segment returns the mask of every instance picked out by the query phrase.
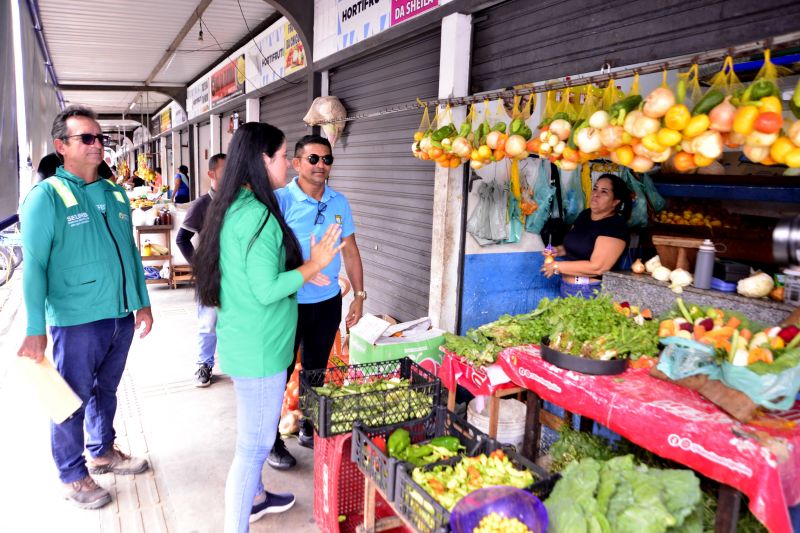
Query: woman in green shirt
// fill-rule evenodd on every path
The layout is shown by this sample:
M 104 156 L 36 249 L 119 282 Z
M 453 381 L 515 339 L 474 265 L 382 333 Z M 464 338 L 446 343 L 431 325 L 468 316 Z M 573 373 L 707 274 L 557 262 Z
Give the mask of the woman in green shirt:
M 265 123 L 247 123 L 240 127 L 231 140 L 224 177 L 209 210 L 194 261 L 198 298 L 202 305 L 218 307 L 217 337 L 220 366 L 233 379 L 237 403 L 237 433 L 236 450 L 225 489 L 225 533 L 248 531 L 248 519 L 254 521 L 264 514 L 286 511 L 294 504 L 294 495 L 266 493 L 261 482 L 261 471 L 275 439 L 286 382 L 286 369 L 292 359 L 297 316 L 296 292 L 306 282 L 312 279 L 332 260 L 342 247 L 336 245 L 341 229 L 335 225 L 312 247 L 310 259 L 304 263 L 298 241 L 283 219 L 273 190 L 282 186 L 288 164 L 284 134 L 278 129 Z

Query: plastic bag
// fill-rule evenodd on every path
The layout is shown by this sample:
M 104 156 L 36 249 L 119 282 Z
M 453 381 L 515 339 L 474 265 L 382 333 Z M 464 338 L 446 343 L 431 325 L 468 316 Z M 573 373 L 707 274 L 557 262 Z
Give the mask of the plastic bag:
M 590 84 L 588 84 L 581 87 L 580 91 L 578 119 L 581 120 L 588 119 L 600 108 L 602 91 Z
M 678 380 L 688 377 L 701 374 L 707 375 L 712 379 L 719 379 L 721 370 L 714 357 L 714 349 L 709 345 L 678 337 L 669 337 L 660 340 L 665 347 L 660 354 L 657 368 L 672 380 Z
M 489 223 L 489 208 L 492 201 L 493 201 L 491 184 L 484 182 L 480 182 L 478 190 L 478 202 L 468 219 L 467 223 L 466 230 L 477 239 L 489 239 L 491 236 L 491 229 Z
M 786 410 L 792 407 L 800 390 L 800 365 L 790 368 L 778 374 L 758 374 L 742 366 L 735 366 L 727 362 L 722 362 L 722 382 L 729 386 L 742 392 L 752 399 L 755 404 L 774 410 Z
M 640 88 L 639 90 L 640 83 L 639 81 L 640 77 L 638 72 L 635 72 L 630 90 L 628 91 L 627 96 L 638 95 L 640 94 Z
M 654 183 L 650 175 L 646 173 L 642 175 L 642 186 L 648 202 L 655 212 L 661 212 L 666 206 L 667 202 L 661 195 L 656 188 Z
M 508 199 L 508 208 L 507 212 L 508 226 L 508 237 L 502 242 L 507 243 L 516 243 L 520 241 L 523 227 L 523 223 L 522 221 L 524 217 L 522 213 L 520 203 L 513 195 L 506 192 L 506 195 Z
M 782 76 L 791 75 L 792 71 L 788 68 L 774 64 L 771 60 L 771 49 L 764 49 L 764 63 L 758 72 L 755 78 L 755 81 L 763 79 L 777 83 L 778 77 Z
M 551 121 L 551 117 L 555 114 L 555 110 L 557 101 L 557 94 L 561 92 L 554 90 L 550 90 L 546 92 L 545 99 L 545 105 L 542 116 L 542 119 L 537 127 L 540 128 L 547 124 Z
M 496 242 L 504 241 L 509 238 L 508 213 L 508 186 L 495 181 L 491 183 L 493 200 L 490 205 L 489 216 L 489 220 L 491 235 L 491 239 Z
M 531 233 L 540 234 L 542 229 L 550 215 L 550 207 L 554 199 L 556 188 L 551 184 L 550 175 L 550 163 L 546 160 L 537 158 L 530 163 L 526 169 L 526 181 L 533 192 L 533 197 L 539 208 L 525 218 L 525 230 Z
M 560 97 L 556 103 L 555 110 L 553 117 L 558 118 L 563 118 L 573 124 L 578 114 L 575 106 L 573 102 L 575 95 L 573 88 L 568 87 L 560 92 Z
M 627 167 L 623 167 L 620 178 L 621 177 L 633 194 L 633 206 L 628 223 L 628 227 L 646 227 L 648 222 L 647 197 L 643 185 L 633 174 Z
M 566 224 L 572 225 L 577 217 L 585 208 L 585 199 L 581 182 L 580 166 L 574 170 L 567 170 L 559 169 L 562 187 L 562 199 L 564 210 L 562 217 Z

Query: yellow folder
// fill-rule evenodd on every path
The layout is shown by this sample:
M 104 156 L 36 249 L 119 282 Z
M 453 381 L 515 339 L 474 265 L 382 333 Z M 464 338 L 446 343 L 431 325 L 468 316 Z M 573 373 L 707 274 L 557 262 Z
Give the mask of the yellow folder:
M 62 423 L 81 407 L 82 402 L 58 372 L 49 359 L 45 357 L 38 363 L 27 357 L 14 357 L 16 361 L 16 371 L 25 388 L 29 389 L 38 400 L 45 411 L 56 424 Z

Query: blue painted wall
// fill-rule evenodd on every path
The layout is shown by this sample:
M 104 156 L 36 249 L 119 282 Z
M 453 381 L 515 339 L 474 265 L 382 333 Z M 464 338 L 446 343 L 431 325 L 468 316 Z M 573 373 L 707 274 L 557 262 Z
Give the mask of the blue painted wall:
M 463 334 L 469 329 L 495 320 L 503 314 L 517 314 L 529 312 L 536 307 L 542 297 L 558 297 L 558 283 L 557 278 L 546 279 L 540 272 L 543 260 L 542 252 L 514 252 L 509 253 L 471 254 L 465 255 L 462 297 L 462 316 L 459 334 Z

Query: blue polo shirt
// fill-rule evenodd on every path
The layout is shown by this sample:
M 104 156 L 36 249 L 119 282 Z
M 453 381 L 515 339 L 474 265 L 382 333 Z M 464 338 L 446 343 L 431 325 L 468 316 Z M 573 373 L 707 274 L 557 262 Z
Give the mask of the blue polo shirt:
M 326 185 L 320 202 L 304 193 L 297 183 L 298 178 L 294 177 L 288 185 L 275 191 L 284 218 L 295 234 L 302 248 L 303 256 L 306 261 L 310 256 L 310 240 L 312 233 L 318 242 L 331 224 L 340 224 L 342 228 L 341 239 L 354 234 L 354 224 L 349 203 L 344 196 Z M 340 292 L 338 278 L 341 267 L 341 253 L 337 255 L 322 271 L 330 280 L 330 284 L 321 287 L 308 283 L 304 284 L 297 294 L 298 303 L 303 304 L 317 303 L 334 297 Z

